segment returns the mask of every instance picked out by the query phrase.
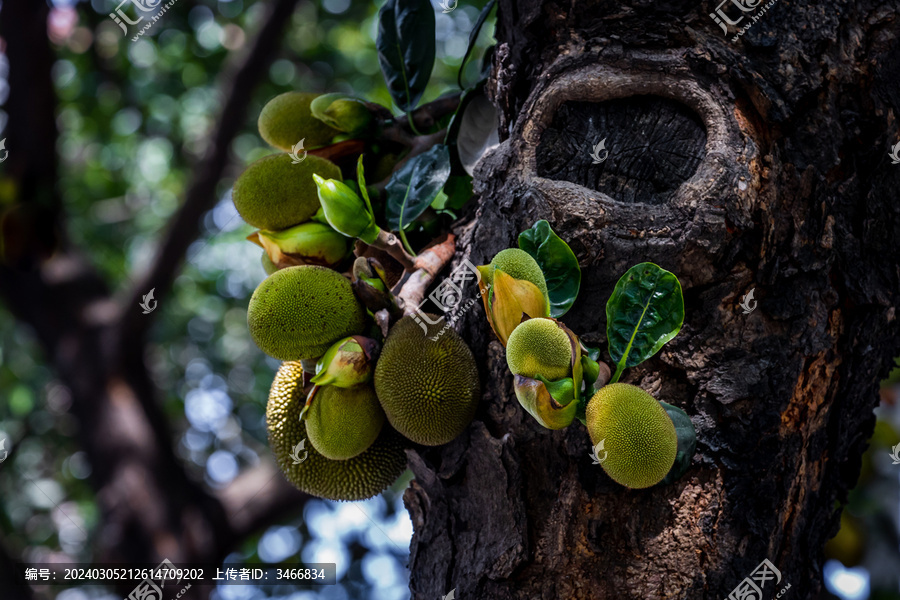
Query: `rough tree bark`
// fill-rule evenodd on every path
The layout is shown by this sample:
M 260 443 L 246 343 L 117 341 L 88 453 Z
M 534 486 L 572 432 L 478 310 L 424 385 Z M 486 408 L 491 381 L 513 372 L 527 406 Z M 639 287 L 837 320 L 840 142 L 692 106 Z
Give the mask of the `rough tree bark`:
M 580 423 L 558 432 L 543 429 L 518 406 L 503 352 L 478 307 L 463 316 L 460 327 L 483 366 L 484 401 L 468 433 L 445 447 L 410 456 L 416 478 L 405 497 L 414 525 L 410 565 L 414 599 L 438 598 L 455 588 L 457 597 L 483 599 L 724 598 L 765 558 L 782 572 L 781 585 L 763 588 L 769 598 L 790 582 L 789 598 L 811 598 L 821 587 L 822 546 L 838 530 L 839 504 L 855 484 L 867 439 L 873 430 L 878 384 L 898 350 L 900 331 L 895 308 L 900 302 L 900 210 L 896 203 L 900 167 L 889 163 L 887 151 L 897 141 L 900 95 L 900 23 L 897 2 L 776 3 L 736 42 L 708 17 L 716 5 L 674 2 L 500 0 L 493 75 L 488 87 L 500 114 L 502 145 L 484 158 L 476 173 L 477 213 L 459 228 L 460 254 L 482 265 L 537 219 L 546 218 L 578 255 L 583 271 L 582 295 L 564 321 L 590 344 L 605 349 L 605 303 L 618 277 L 635 262 L 652 261 L 680 276 L 687 314 L 682 332 L 655 357 L 623 378 L 688 411 L 698 432 L 698 452 L 688 473 L 673 485 L 634 492 L 618 486 L 590 462 L 588 433 Z M 604 137 L 610 154 L 605 164 L 593 165 L 588 153 Z M 759 308 L 745 316 L 737 304 L 753 288 Z

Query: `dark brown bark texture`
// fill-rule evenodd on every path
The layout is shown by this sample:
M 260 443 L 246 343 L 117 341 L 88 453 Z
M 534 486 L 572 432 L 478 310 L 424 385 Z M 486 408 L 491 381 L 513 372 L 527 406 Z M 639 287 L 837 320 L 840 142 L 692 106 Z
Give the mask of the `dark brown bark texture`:
M 503 351 L 478 307 L 461 316 L 460 328 L 482 365 L 484 399 L 474 424 L 447 447 L 410 455 L 416 478 L 405 497 L 414 525 L 410 564 L 414 599 L 438 599 L 455 587 L 458 599 L 723 599 L 766 558 L 782 572 L 782 582 L 762 588 L 767 599 L 790 582 L 786 598 L 814 598 L 821 588 L 822 546 L 837 530 L 841 503 L 855 484 L 873 425 L 878 383 L 899 351 L 900 169 L 886 155 L 898 138 L 900 95 L 900 26 L 897 2 L 776 3 L 736 42 L 708 17 L 717 6 L 684 2 L 552 2 L 500 0 L 490 93 L 500 113 L 502 143 L 476 169 L 477 212 L 459 227 L 460 255 L 482 265 L 540 218 L 546 219 L 578 255 L 583 275 L 581 295 L 563 319 L 587 344 L 605 349 L 605 304 L 618 278 L 633 264 L 649 260 L 677 274 L 683 286 L 687 314 L 682 332 L 656 356 L 622 378 L 687 411 L 697 429 L 698 449 L 688 473 L 673 485 L 633 491 L 615 484 L 589 459 L 590 437 L 579 422 L 560 432 L 543 429 L 516 403 Z M 588 154 L 605 137 L 608 161 L 594 166 Z M 754 288 L 757 309 L 746 316 L 737 303 Z

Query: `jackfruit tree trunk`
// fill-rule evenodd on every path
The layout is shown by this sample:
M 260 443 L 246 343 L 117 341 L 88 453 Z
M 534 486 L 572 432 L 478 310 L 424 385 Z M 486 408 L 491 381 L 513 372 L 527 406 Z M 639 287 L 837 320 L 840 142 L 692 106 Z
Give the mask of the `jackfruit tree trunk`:
M 780 581 L 765 580 L 762 597 L 770 598 L 790 584 L 786 598 L 809 599 L 821 588 L 822 547 L 838 528 L 839 507 L 856 481 L 867 440 L 873 429 L 878 386 L 898 348 L 900 212 L 895 203 L 900 171 L 886 156 L 898 137 L 896 117 L 900 108 L 900 21 L 896 4 L 841 0 L 824 4 L 722 4 L 728 36 L 711 17 L 714 4 L 499 0 L 494 68 L 488 89 L 500 113 L 501 145 L 485 157 L 476 172 L 477 211 L 460 225 L 458 256 L 482 265 L 537 219 L 547 219 L 580 259 L 583 275 L 581 296 L 563 320 L 589 344 L 605 349 L 605 303 L 620 275 L 633 264 L 650 260 L 677 274 L 684 288 L 686 318 L 682 331 L 662 352 L 622 378 L 687 411 L 698 433 L 698 449 L 689 472 L 673 485 L 632 492 L 614 483 L 589 459 L 590 439 L 580 423 L 561 431 L 544 430 L 516 403 L 503 349 L 488 328 L 480 304 L 466 313 L 458 325 L 482 364 L 484 400 L 469 431 L 446 447 L 410 455 L 416 478 L 405 497 L 414 525 L 410 564 L 413 599 L 437 599 L 455 589 L 457 598 L 634 598 L 724 599 L 765 559 L 780 572 Z M 595 165 L 589 153 L 603 139 L 609 159 Z M 738 303 L 753 290 L 754 297 L 747 315 Z

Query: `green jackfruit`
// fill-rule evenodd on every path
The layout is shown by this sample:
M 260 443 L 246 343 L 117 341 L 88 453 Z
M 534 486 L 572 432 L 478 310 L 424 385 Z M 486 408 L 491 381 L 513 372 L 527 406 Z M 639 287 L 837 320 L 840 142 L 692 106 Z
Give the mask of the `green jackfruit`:
M 359 455 L 373 444 L 381 431 L 385 418 L 384 413 L 371 386 L 363 384 L 348 388 L 341 388 L 328 385 L 319 388 L 306 415 L 306 428 L 311 444 L 325 457 L 334 460 L 345 460 Z
M 299 419 L 305 400 L 302 383 L 303 370 L 299 362 L 284 362 L 278 372 L 272 385 L 267 406 L 267 426 L 270 447 L 285 478 L 302 491 L 325 499 L 354 501 L 369 498 L 378 494 L 396 481 L 406 468 L 405 444 L 402 438 L 388 426 L 384 426 L 378 438 L 366 451 L 351 459 L 337 461 L 325 458 L 311 444 L 307 444 L 307 424 Z
M 488 274 L 488 283 L 492 282 L 493 269 L 499 269 L 516 279 L 528 281 L 537 286 L 542 293 L 549 309 L 549 298 L 547 284 L 542 270 L 534 258 L 526 252 L 517 248 L 508 248 L 496 254 L 491 262 L 491 269 Z
M 303 139 L 306 150 L 328 145 L 333 137 L 340 132 L 314 117 L 309 106 L 319 94 L 296 92 L 288 92 L 275 97 L 264 106 L 258 118 L 258 129 L 264 140 L 272 146 L 289 153 L 293 146 Z
M 311 175 L 316 174 L 326 178 L 340 179 L 341 173 L 337 166 L 326 159 L 310 155 L 301 162 L 294 165 L 289 154 L 277 154 L 264 157 L 249 165 L 234 183 L 232 197 L 235 207 L 245 222 L 259 229 L 277 231 L 308 221 L 320 207 L 317 188 Z
M 571 341 L 566 333 L 555 321 L 545 318 L 537 318 L 525 321 L 518 325 L 509 336 L 506 350 L 508 367 L 513 374 L 535 379 L 539 374 L 548 380 L 553 381 L 570 376 L 573 349 Z
M 396 323 L 389 333 L 375 368 L 374 383 L 376 392 L 390 424 L 400 433 L 416 443 L 432 446 L 446 443 L 457 437 L 469 424 L 474 416 L 480 396 L 480 384 L 475 360 L 470 350 L 459 335 L 449 328 L 442 333 L 443 320 L 433 325 L 427 324 L 427 332 L 409 315 Z
M 637 489 L 650 487 L 662 481 L 672 468 L 677 454 L 677 435 L 673 422 L 659 402 L 641 388 L 629 384 L 615 383 L 601 388 L 589 401 L 586 411 L 587 428 L 594 446 L 603 441 L 606 458 L 600 462 L 603 469 L 613 480 L 627 487 Z
M 259 348 L 272 357 L 282 360 L 314 359 L 319 357 L 335 342 L 346 336 L 362 333 L 366 325 L 366 312 L 354 295 L 349 281 L 337 272 L 324 267 L 305 265 L 281 269 L 266 278 L 257 288 L 251 298 L 248 308 L 248 324 L 251 335 Z
M 263 251 L 261 258 L 261 262 L 264 269 L 267 275 L 271 275 L 279 269 L 271 260 L 267 253 L 268 252 Z

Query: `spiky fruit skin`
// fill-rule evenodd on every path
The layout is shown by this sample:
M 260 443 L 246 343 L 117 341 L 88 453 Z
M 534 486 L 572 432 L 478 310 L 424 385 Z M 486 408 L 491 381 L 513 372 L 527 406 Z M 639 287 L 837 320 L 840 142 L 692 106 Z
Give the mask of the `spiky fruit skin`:
M 603 439 L 607 458 L 601 462 L 602 468 L 613 480 L 629 488 L 640 489 L 650 487 L 662 481 L 671 469 L 677 454 L 677 436 L 673 422 L 659 402 L 641 388 L 629 384 L 615 383 L 601 388 L 589 401 L 586 411 L 586 423 L 592 441 L 595 446 Z
M 293 164 L 289 154 L 276 154 L 261 158 L 247 167 L 234 184 L 232 198 L 236 209 L 245 222 L 257 228 L 272 231 L 278 231 L 308 221 L 320 207 L 316 185 L 311 175 L 316 174 L 326 179 L 340 179 L 341 173 L 337 166 L 324 158 L 308 155 L 301 163 Z
M 318 359 L 334 342 L 350 335 L 361 333 L 365 328 L 366 312 L 354 295 L 349 281 L 337 272 L 324 267 L 305 265 L 281 269 L 266 278 L 255 290 L 248 307 L 248 324 L 251 335 L 258 347 L 270 356 L 282 360 Z
M 389 427 L 383 427 L 380 435 L 368 449 L 354 458 L 338 461 L 326 459 L 310 444 L 306 444 L 306 458 L 296 465 L 291 457 L 294 447 L 307 437 L 306 424 L 298 419 L 305 402 L 302 383 L 303 370 L 299 362 L 284 362 L 278 372 L 272 385 L 267 406 L 267 424 L 269 443 L 278 464 L 286 479 L 302 491 L 326 499 L 351 501 L 362 500 L 377 495 L 393 483 L 406 469 L 406 460 L 403 439 Z
M 371 385 L 359 385 L 349 388 L 343 388 L 327 385 L 318 389 L 306 417 L 306 427 L 310 443 L 326 458 L 334 460 L 346 460 L 359 455 L 371 446 L 377 438 L 384 424 L 385 416 Z
M 303 139 L 305 149 L 317 148 L 329 143 L 332 137 L 341 133 L 313 116 L 310 109 L 310 104 L 319 95 L 314 93 L 288 92 L 275 97 L 264 106 L 258 118 L 258 129 L 264 140 L 272 146 L 289 153 L 293 146 Z
M 571 373 L 572 347 L 570 339 L 563 329 L 553 320 L 544 318 L 537 318 L 528 320 L 518 325 L 509 336 L 506 352 L 508 366 L 513 374 L 534 378 L 540 375 L 551 381 L 567 377 Z
M 396 323 L 389 333 L 375 368 L 374 380 L 375 390 L 389 422 L 398 432 L 416 443 L 431 446 L 444 444 L 456 438 L 469 424 L 474 416 L 480 396 L 480 382 L 474 357 L 462 338 L 453 329 L 448 329 L 433 341 L 443 328 L 443 321 L 427 327 L 427 334 L 412 317 L 406 316 Z
M 508 248 L 498 253 L 491 262 L 492 268 L 498 268 L 514 278 L 531 282 L 539 288 L 549 303 L 548 289 L 543 272 L 534 258 L 526 252 L 517 248 Z

